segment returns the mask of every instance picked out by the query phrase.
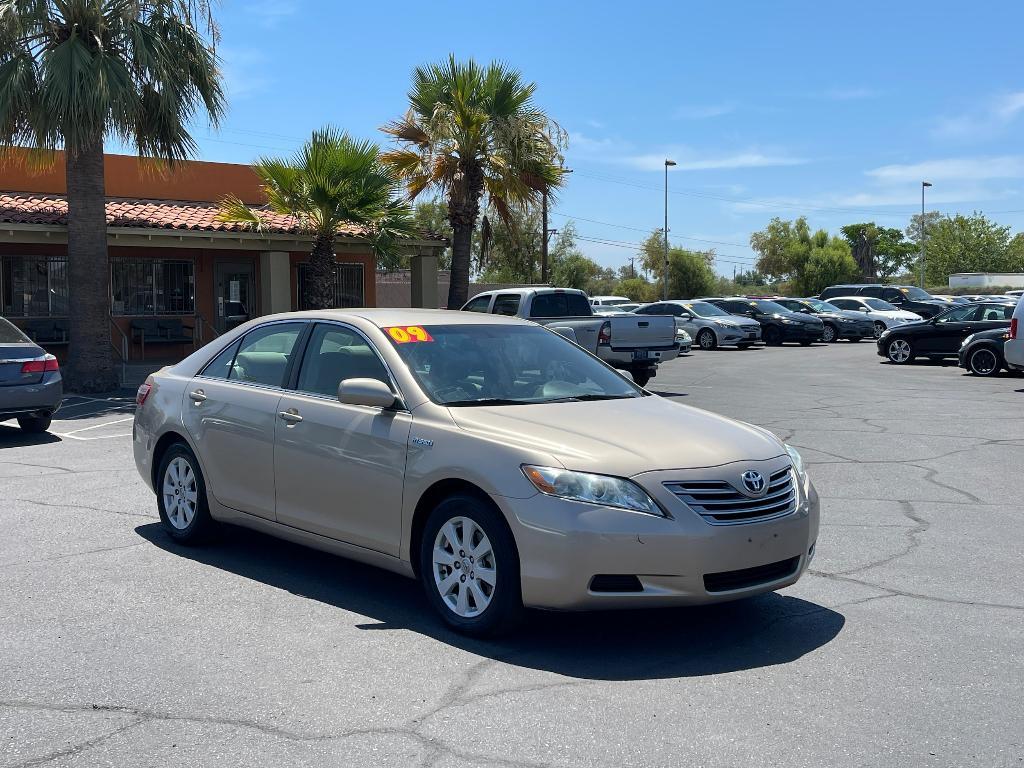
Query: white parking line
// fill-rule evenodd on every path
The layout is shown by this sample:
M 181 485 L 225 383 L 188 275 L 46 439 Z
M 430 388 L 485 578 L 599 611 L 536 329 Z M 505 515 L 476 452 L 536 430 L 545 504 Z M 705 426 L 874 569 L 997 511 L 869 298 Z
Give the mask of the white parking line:
M 63 433 L 53 432 L 58 437 L 84 441 L 91 440 L 106 439 L 131 436 L 131 433 L 120 433 L 112 435 L 88 436 L 79 436 L 79 433 L 104 427 L 122 423 L 133 420 L 135 416 L 130 416 L 125 418 L 113 420 L 76 429 L 69 432 Z

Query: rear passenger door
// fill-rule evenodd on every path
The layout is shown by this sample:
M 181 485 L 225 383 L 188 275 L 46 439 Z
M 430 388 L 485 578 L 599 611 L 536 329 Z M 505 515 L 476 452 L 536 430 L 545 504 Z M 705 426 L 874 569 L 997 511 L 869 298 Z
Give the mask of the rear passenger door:
M 385 410 L 378 407 L 343 404 L 337 399 L 338 383 L 347 378 L 372 378 L 382 381 L 398 394 L 389 372 L 374 347 L 359 330 L 341 323 L 318 323 L 310 335 L 293 390 L 285 393 L 279 401 L 274 454 L 278 521 L 286 525 L 395 556 L 399 553 L 403 485 L 411 421 L 410 414 L 400 407 Z
M 257 327 L 219 354 L 192 381 L 186 390 L 182 406 L 183 422 L 198 449 L 209 491 L 216 501 L 230 508 L 269 519 L 275 519 L 274 461 L 274 434 L 282 388 L 294 361 L 299 339 L 308 324 L 303 322 L 277 322 Z

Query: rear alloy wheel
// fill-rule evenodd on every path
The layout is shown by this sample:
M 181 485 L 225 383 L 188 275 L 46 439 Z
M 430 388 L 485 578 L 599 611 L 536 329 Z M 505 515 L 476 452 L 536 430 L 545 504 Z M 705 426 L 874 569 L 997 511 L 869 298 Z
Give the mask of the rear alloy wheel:
M 782 336 L 780 331 L 776 328 L 772 326 L 764 328 L 762 336 L 764 343 L 769 346 L 778 346 L 782 344 Z
M 24 432 L 32 434 L 39 434 L 47 431 L 51 425 L 52 415 L 48 413 L 32 416 L 26 416 L 18 417 L 17 421 L 20 427 Z
M 822 341 L 826 343 L 832 343 L 838 340 L 838 336 L 837 329 L 833 326 L 826 323 L 823 328 L 822 337 Z
M 459 495 L 447 498 L 432 512 L 425 525 L 420 544 L 420 576 L 429 600 L 447 624 L 464 633 L 479 636 L 499 634 L 513 626 L 522 613 L 522 604 L 518 556 L 508 528 L 500 513 L 489 504 L 473 495 Z
M 187 544 L 196 543 L 206 539 L 215 527 L 209 512 L 204 479 L 195 456 L 186 444 L 178 443 L 169 448 L 162 458 L 157 478 L 158 511 L 165 529 L 174 540 Z
M 987 377 L 997 375 L 1000 369 L 1000 364 L 997 356 L 993 350 L 984 347 L 978 349 L 971 353 L 968 359 L 968 369 L 974 375 Z
M 910 342 L 904 338 L 891 339 L 887 346 L 887 356 L 890 361 L 896 364 L 906 364 L 912 362 L 914 358 L 913 348 Z
M 706 350 L 713 350 L 717 348 L 717 338 L 712 330 L 705 328 L 700 331 L 697 336 L 697 342 L 701 349 Z
M 884 323 L 880 321 L 874 321 L 874 336 L 877 340 L 887 328 Z

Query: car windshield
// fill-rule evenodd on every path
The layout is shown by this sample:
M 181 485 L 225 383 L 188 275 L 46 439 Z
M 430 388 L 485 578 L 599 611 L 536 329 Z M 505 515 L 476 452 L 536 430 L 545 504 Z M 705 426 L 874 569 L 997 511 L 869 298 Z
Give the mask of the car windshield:
M 897 311 L 897 307 L 883 300 L 875 298 L 867 298 L 862 301 L 872 309 L 882 311 Z
M 512 405 L 564 401 L 632 398 L 643 396 L 643 391 L 589 354 L 560 335 L 541 327 L 498 325 L 468 325 L 458 324 L 385 329 L 399 354 L 428 397 L 436 403 L 449 406 Z
M 727 316 L 729 313 L 718 307 L 708 302 L 696 301 L 698 302 L 688 302 L 683 305 L 692 313 L 697 316 L 702 317 Z
M 912 300 L 919 301 L 926 301 L 934 299 L 931 295 L 922 289 L 913 286 L 899 288 L 900 292 Z
M 30 343 L 29 338 L 10 322 L 0 317 L 0 343 L 7 344 L 13 344 Z
M 755 305 L 761 312 L 772 314 L 783 314 L 788 313 L 791 311 L 776 302 L 765 300 L 753 300 L 751 303 Z
M 833 312 L 842 311 L 836 306 L 827 302 L 819 300 L 807 300 L 805 303 L 809 305 L 818 312 Z

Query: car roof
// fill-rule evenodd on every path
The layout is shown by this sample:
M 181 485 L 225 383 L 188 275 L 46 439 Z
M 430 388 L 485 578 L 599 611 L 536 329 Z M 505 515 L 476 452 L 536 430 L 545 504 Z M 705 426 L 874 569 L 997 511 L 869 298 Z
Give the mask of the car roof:
M 359 318 L 379 327 L 419 325 L 519 325 L 534 326 L 532 322 L 518 318 L 477 312 L 418 308 L 352 308 L 302 311 L 259 317 L 260 321 L 287 319 L 335 320 L 342 321 Z

